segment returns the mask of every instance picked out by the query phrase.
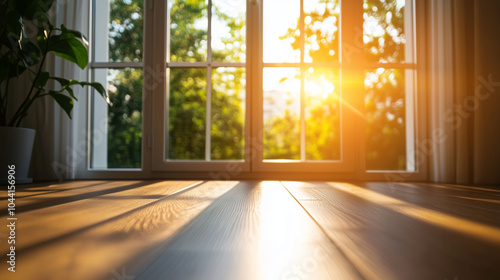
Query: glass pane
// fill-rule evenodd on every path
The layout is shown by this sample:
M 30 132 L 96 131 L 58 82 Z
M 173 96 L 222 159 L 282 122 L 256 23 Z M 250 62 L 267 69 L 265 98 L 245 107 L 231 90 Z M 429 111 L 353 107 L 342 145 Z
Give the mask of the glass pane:
M 305 73 L 306 114 L 306 160 L 340 160 L 340 141 L 341 137 L 340 124 L 340 101 L 339 72 L 337 69 L 325 68 L 309 68 Z
M 245 113 L 245 68 L 221 68 L 213 69 L 212 76 L 212 109 L 211 142 L 211 159 L 216 160 L 240 160 L 244 159 L 244 135 Z
M 363 39 L 365 47 L 365 55 L 368 62 L 405 62 L 405 52 L 406 34 L 405 21 L 410 22 L 405 17 L 405 0 L 364 0 L 364 14 Z
M 300 41 L 297 39 L 300 35 L 300 31 L 298 27 L 300 12 L 300 0 L 273 0 L 271 1 L 264 1 L 263 22 L 263 58 L 264 62 L 300 62 Z
M 338 33 L 339 27 L 339 18 L 340 6 L 337 0 L 314 0 L 310 1 L 304 1 L 305 46 L 304 62 L 334 62 L 338 61 L 339 51 L 339 37 Z M 295 41 L 299 41 L 300 39 L 298 35 L 293 37 Z
M 108 106 L 106 102 L 96 93 L 93 101 L 93 115 L 91 136 L 92 142 L 92 151 L 91 168 L 141 168 L 142 117 L 142 82 L 143 78 L 142 69 L 96 69 L 94 72 L 95 81 L 100 82 L 106 86 L 113 106 Z
M 246 54 L 246 0 L 213 0 L 212 27 L 211 25 L 212 39 L 212 61 L 239 62 L 245 62 Z
M 168 1 L 168 5 L 170 16 L 170 61 L 177 62 L 189 62 L 206 61 L 207 57 L 207 31 L 208 27 L 207 4 L 205 0 L 175 0 Z
M 206 97 L 206 69 L 202 68 L 176 68 L 169 70 L 170 76 L 169 80 L 168 133 L 168 159 L 191 159 L 205 160 L 205 154 Z
M 112 0 L 104 1 L 94 1 L 95 8 L 94 53 L 94 61 L 101 62 L 138 62 L 142 61 L 143 53 L 143 0 L 130 0 L 126 1 L 120 0 Z M 108 28 L 98 28 L 101 26 L 108 26 Z
M 300 70 L 297 68 L 264 68 L 263 73 L 263 119 L 264 123 L 263 127 L 264 145 L 263 149 L 264 159 L 300 159 L 300 127 L 299 123 L 300 109 L 300 80 L 299 76 Z
M 366 91 L 365 102 L 366 118 L 367 122 L 366 133 L 366 161 L 368 170 L 407 170 L 407 164 L 406 156 L 407 147 L 406 139 L 405 80 L 405 74 L 404 70 L 398 69 L 386 69 L 380 68 L 366 73 L 365 82 Z

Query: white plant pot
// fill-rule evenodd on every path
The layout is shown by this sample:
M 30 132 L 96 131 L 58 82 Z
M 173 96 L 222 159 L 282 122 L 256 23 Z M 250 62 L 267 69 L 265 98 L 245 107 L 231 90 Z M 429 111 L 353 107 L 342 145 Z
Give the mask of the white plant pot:
M 30 165 L 35 135 L 35 130 L 26 128 L 10 127 L 0 126 L 0 173 L 0 185 L 7 184 L 9 166 L 15 166 L 15 183 L 20 184 L 31 183 L 33 178 L 28 178 L 28 173 Z

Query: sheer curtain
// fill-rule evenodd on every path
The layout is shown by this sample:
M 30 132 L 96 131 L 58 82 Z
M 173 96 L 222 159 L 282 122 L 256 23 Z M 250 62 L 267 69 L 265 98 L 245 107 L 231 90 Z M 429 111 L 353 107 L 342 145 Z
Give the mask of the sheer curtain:
M 56 106 L 51 98 L 44 98 L 37 101 L 24 122 L 23 126 L 37 129 L 31 166 L 31 174 L 35 180 L 52 180 L 73 179 L 77 176 L 77 172 L 85 163 L 86 139 L 85 121 L 81 120 L 86 118 L 87 89 L 75 85 L 74 90 L 79 101 L 75 102 L 72 114 L 72 119 L 69 119 L 63 110 Z M 57 25 L 64 24 L 67 28 L 79 30 L 84 34 L 89 34 L 89 1 L 81 0 L 56 0 L 48 15 L 52 18 L 52 23 Z M 75 65 L 55 56 L 50 56 L 47 62 L 47 69 L 56 76 L 60 76 L 70 79 L 87 80 L 87 70 L 82 70 Z
M 428 101 L 429 116 L 428 127 L 432 145 L 429 155 L 430 181 L 450 183 L 500 184 L 500 22 L 497 14 L 500 9 L 500 1 L 494 0 L 428 0 L 426 4 L 427 59 Z

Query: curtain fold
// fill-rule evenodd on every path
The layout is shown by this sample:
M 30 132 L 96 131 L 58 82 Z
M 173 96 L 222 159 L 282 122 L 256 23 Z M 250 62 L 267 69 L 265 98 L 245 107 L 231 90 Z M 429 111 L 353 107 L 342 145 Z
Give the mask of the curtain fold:
M 474 6 L 475 18 L 474 31 L 474 95 L 477 106 L 474 118 L 474 183 L 495 184 L 500 184 L 500 22 L 498 14 L 500 11 L 500 1 L 496 0 L 476 0 Z
M 432 148 L 429 154 L 430 181 L 448 183 L 473 184 L 500 184 L 500 102 L 500 83 L 494 84 L 500 80 L 500 63 L 499 56 L 500 22 L 496 18 L 496 12 L 500 10 L 500 2 L 493 0 L 428 0 L 427 5 L 427 38 L 426 47 L 428 55 L 427 67 L 428 87 L 428 135 L 434 136 L 431 142 Z
M 52 180 L 75 179 L 79 165 L 85 164 L 85 139 L 86 131 L 80 119 L 86 117 L 86 103 L 87 89 L 75 86 L 73 90 L 79 101 L 75 102 L 72 113 L 72 119 L 69 119 L 65 112 L 55 104 L 52 98 L 43 98 L 34 103 L 29 114 L 25 120 L 23 126 L 37 129 L 31 166 L 31 176 L 36 180 Z M 68 28 L 80 31 L 84 34 L 89 34 L 89 16 L 88 1 L 80 0 L 57 0 L 53 5 L 48 14 L 53 24 L 57 26 L 63 24 Z M 61 76 L 69 79 L 88 80 L 87 70 L 82 70 L 77 66 L 58 57 L 51 55 L 47 60 L 46 69 L 55 76 Z M 57 84 L 53 85 L 57 88 Z

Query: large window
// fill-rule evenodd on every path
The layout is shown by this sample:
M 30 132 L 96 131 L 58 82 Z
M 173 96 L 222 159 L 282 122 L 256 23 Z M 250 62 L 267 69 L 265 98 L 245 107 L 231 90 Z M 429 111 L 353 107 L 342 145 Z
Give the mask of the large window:
M 228 171 L 232 175 L 253 172 L 341 172 L 416 171 L 415 147 L 416 137 L 416 76 L 414 4 L 411 0 L 188 0 L 145 1 L 137 0 L 94 1 L 94 51 L 92 67 L 95 80 L 107 84 L 113 105 L 109 108 L 95 98 L 92 105 L 92 129 L 106 130 L 104 139 L 92 139 L 90 167 L 96 169 L 123 168 L 141 168 L 142 159 L 149 158 L 152 171 L 176 172 L 181 171 Z M 143 75 L 149 69 L 156 69 L 150 73 L 160 86 L 143 85 Z M 143 112 L 149 112 L 151 126 L 142 126 Z M 152 103 L 143 103 L 143 93 L 152 95 Z M 143 31 L 149 29 L 153 35 L 143 40 Z M 152 51 L 143 58 L 144 48 Z

